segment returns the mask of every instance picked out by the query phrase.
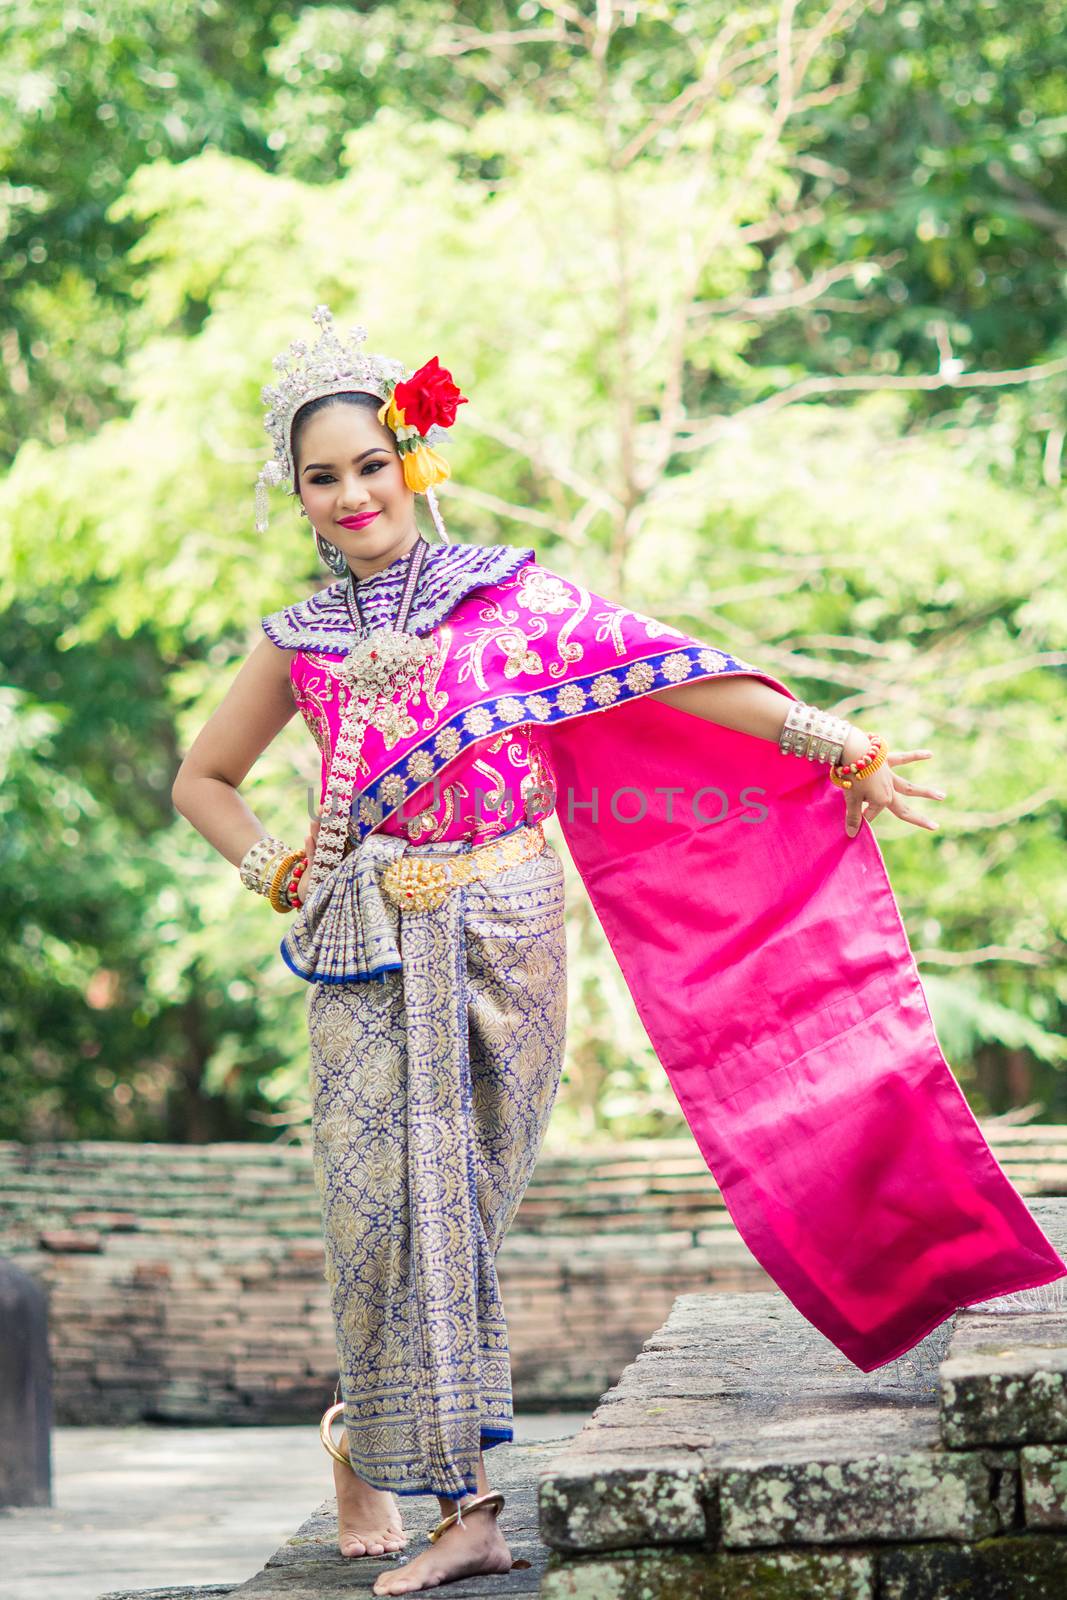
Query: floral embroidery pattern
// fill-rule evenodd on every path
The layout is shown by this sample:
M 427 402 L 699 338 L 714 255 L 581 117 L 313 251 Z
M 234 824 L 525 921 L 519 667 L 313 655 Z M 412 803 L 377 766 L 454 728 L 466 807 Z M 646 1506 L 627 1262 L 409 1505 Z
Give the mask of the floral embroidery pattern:
M 518 603 L 534 613 L 560 614 L 576 605 L 564 584 L 557 577 L 533 566 L 523 574 L 516 595 Z
M 454 727 L 447 727 L 438 734 L 434 741 L 434 750 L 443 762 L 449 761 L 458 753 L 462 742 L 459 730 Z
M 579 684 L 569 683 L 560 687 L 557 696 L 557 705 L 568 715 L 575 715 L 584 710 L 587 697 L 586 692 Z
M 604 642 L 610 639 L 617 656 L 622 657 L 626 652 L 622 625 L 624 613 L 620 607 L 614 607 L 609 610 L 594 614 L 593 621 L 599 624 L 595 636 L 598 642 Z
M 593 680 L 590 690 L 592 697 L 598 706 L 605 707 L 611 705 L 618 698 L 620 691 L 620 686 L 617 678 L 609 674 L 602 674 Z
M 631 664 L 626 673 L 625 678 L 626 686 L 634 692 L 647 692 L 652 686 L 654 682 L 654 670 L 647 661 L 639 661 Z
M 465 713 L 462 720 L 464 729 L 469 733 L 479 736 L 489 733 L 493 726 L 493 718 L 485 707 L 478 706 L 473 708 Z
M 695 644 L 680 650 L 631 662 L 629 666 L 596 674 L 592 678 L 521 696 L 504 696 L 471 709 L 488 712 L 490 727 L 511 726 L 518 703 L 529 732 L 529 761 L 531 770 L 535 768 L 537 743 L 536 728 L 572 716 L 597 712 L 624 701 L 702 674 L 756 672 L 760 670 L 741 659 Z M 440 758 L 449 759 L 484 735 L 458 731 L 470 712 L 463 713 L 438 734 L 434 745 Z M 548 770 L 543 787 L 538 783 L 539 814 L 548 815 L 553 807 L 542 809 L 539 802 L 554 789 L 554 777 Z M 442 739 L 450 752 L 449 758 L 442 757 Z M 371 784 L 370 792 L 380 795 L 380 785 Z M 535 787 L 526 777 L 522 783 L 523 789 Z M 582 695 L 584 704 L 579 706 L 576 690 Z M 484 720 L 478 719 L 477 727 L 485 727 Z M 411 784 L 407 793 L 413 793 L 416 786 Z
M 697 652 L 697 659 L 701 668 L 708 672 L 716 672 L 722 670 L 730 665 L 731 658 L 719 651 L 709 647 L 704 647 Z M 747 665 L 734 658 L 737 665 Z
M 679 651 L 664 658 L 660 669 L 669 683 L 675 684 L 690 676 L 691 664 L 688 658 Z
M 421 749 L 412 753 L 407 762 L 407 772 L 410 778 L 421 781 L 425 781 L 432 777 L 434 768 L 432 759 L 428 751 Z

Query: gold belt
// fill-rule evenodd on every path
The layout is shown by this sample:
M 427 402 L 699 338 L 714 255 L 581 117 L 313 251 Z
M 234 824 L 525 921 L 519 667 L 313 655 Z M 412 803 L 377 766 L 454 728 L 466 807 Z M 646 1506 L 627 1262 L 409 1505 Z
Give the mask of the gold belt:
M 380 876 L 380 888 L 390 901 L 403 910 L 432 910 L 437 908 L 454 888 L 484 878 L 538 854 L 544 849 L 546 842 L 542 826 L 538 823 L 516 831 L 500 840 L 477 846 L 469 852 L 448 857 L 428 858 L 417 851 L 400 857 L 389 863 Z

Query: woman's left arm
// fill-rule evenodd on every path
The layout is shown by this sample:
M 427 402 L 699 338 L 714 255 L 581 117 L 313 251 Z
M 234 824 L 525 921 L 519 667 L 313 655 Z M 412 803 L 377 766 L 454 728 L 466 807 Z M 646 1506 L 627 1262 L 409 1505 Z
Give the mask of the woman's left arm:
M 708 721 L 778 743 L 792 699 L 749 675 L 731 675 L 649 692 L 650 696 Z M 904 802 L 904 796 L 945 799 L 945 792 L 912 784 L 892 770 L 897 766 L 931 757 L 929 749 L 889 753 L 882 767 L 864 779 L 854 778 L 846 794 L 846 832 L 851 836 L 857 832 L 863 815 L 869 822 L 883 809 L 914 825 L 936 830 L 937 823 L 911 810 Z M 845 744 L 842 759 L 846 764 L 864 757 L 867 750 L 867 737 L 853 725 Z

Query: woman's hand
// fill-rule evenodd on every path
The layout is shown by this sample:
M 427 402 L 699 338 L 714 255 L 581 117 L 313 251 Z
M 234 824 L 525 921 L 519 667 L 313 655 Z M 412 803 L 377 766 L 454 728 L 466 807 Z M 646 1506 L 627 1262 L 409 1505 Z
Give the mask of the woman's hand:
M 305 889 L 310 877 L 321 819 L 316 818 L 312 823 L 303 845 L 304 852 L 307 857 L 307 866 L 296 884 L 296 898 L 299 906 L 303 907 L 305 896 Z
M 924 788 L 897 775 L 892 769 L 903 764 L 930 758 L 933 753 L 928 750 L 889 752 L 882 767 L 865 779 L 853 777 L 851 789 L 846 790 L 846 832 L 851 837 L 857 833 L 863 816 L 869 823 L 884 808 L 909 823 L 936 831 L 937 823 L 911 810 L 904 802 L 904 796 L 918 796 L 938 800 L 945 799 L 945 792 L 932 788 Z M 846 763 L 859 758 L 866 752 L 866 739 L 861 736 L 863 749 L 851 734 L 842 758 Z

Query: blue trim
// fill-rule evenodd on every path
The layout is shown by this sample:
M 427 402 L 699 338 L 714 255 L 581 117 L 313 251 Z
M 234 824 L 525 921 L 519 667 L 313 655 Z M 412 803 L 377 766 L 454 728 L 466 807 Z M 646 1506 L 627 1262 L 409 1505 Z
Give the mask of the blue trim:
M 424 1496 L 433 1495 L 446 1499 L 457 1500 L 463 1496 L 450 1491 L 445 1491 L 432 1488 L 418 1489 L 403 1489 L 391 1484 L 383 1484 L 364 1479 L 372 1487 L 387 1490 L 399 1496 Z M 483 1451 L 505 1442 L 513 1442 L 513 1431 L 509 1428 L 507 1432 L 482 1427 L 480 1435 Z M 461 1494 L 477 1494 L 477 1480 L 470 1484 L 464 1479 L 465 1487 Z
M 622 664 L 567 678 L 560 683 L 528 691 L 507 692 L 462 708 L 418 745 L 410 747 L 396 763 L 353 799 L 353 819 L 360 841 L 390 817 L 401 806 L 470 747 L 508 728 L 529 724 L 534 728 L 604 712 L 662 689 L 722 675 L 770 676 L 762 670 L 711 645 L 690 643 L 648 655 L 637 656 Z M 403 777 L 400 770 L 418 751 L 431 750 L 442 733 L 454 727 L 461 741 L 444 759 L 434 755 L 434 771 L 429 775 Z M 602 704 L 588 696 L 591 703 L 576 712 L 560 709 L 560 697 L 569 698 L 567 691 L 588 686 L 596 680 L 614 679 L 618 693 Z M 627 675 L 644 664 L 652 667 L 653 680 L 640 690 L 626 684 Z M 489 714 L 489 725 L 474 733 L 462 727 L 463 721 L 473 710 L 483 710 Z M 373 823 L 363 823 L 358 814 L 363 799 L 382 810 Z M 402 791 L 388 807 L 379 799 L 383 785 L 393 789 L 399 781 Z M 518 702 L 522 709 L 520 716 L 502 716 L 499 707 L 505 702 Z M 710 652 L 722 662 L 709 670 L 699 659 Z M 662 670 L 668 658 L 676 662 L 669 673 Z M 684 658 L 687 667 L 682 673 L 679 658 Z M 540 714 L 530 709 L 532 703 L 539 707 Z
M 338 976 L 324 977 L 314 973 L 309 974 L 294 965 L 287 952 L 284 939 L 279 947 L 282 958 L 288 969 L 308 983 L 337 984 L 376 980 L 383 982 L 388 972 L 402 970 L 402 962 L 391 963 L 376 969 Z
M 483 1426 L 480 1431 L 480 1441 L 484 1451 L 505 1442 L 513 1442 L 513 1429 L 511 1425 L 499 1428 Z M 371 1480 L 363 1479 L 372 1487 L 387 1490 L 399 1496 L 435 1495 L 448 1499 L 457 1499 L 461 1497 L 450 1491 L 444 1491 L 431 1488 L 417 1489 L 401 1489 L 392 1484 L 375 1483 Z M 463 1494 L 477 1494 L 477 1479 L 470 1485 L 464 1478 L 465 1488 Z

